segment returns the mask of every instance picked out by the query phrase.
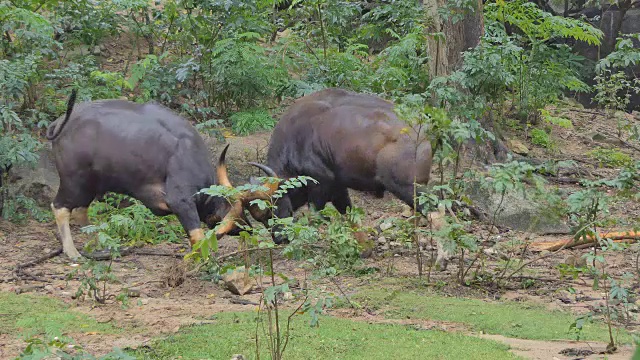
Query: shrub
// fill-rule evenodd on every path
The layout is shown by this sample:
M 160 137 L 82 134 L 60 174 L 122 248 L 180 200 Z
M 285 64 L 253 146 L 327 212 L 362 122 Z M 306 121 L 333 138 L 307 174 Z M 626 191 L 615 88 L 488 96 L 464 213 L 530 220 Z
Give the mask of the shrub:
M 600 148 L 589 151 L 586 155 L 596 160 L 600 163 L 600 166 L 615 167 L 622 167 L 631 166 L 633 163 L 633 159 L 627 154 L 623 153 L 616 149 L 607 149 L 598 147 Z
M 553 141 L 548 133 L 541 129 L 535 128 L 533 129 L 532 129 L 530 134 L 531 136 L 531 142 L 535 145 L 537 145 L 545 148 L 550 149 L 553 147 Z
M 267 130 L 274 127 L 277 121 L 264 109 L 258 109 L 250 111 L 233 113 L 229 119 L 231 123 L 232 129 L 235 134 L 244 136 L 262 130 Z

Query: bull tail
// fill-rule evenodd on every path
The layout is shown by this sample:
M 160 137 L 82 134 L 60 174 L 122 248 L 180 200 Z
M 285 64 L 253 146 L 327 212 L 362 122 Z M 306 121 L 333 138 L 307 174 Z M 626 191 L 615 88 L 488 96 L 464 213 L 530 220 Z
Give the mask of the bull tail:
M 71 115 L 73 108 L 75 104 L 77 93 L 77 89 L 73 88 L 67 103 L 67 108 L 65 117 L 59 122 L 55 122 L 49 125 L 47 131 L 46 136 L 49 141 L 53 140 L 57 138 L 68 121 Z

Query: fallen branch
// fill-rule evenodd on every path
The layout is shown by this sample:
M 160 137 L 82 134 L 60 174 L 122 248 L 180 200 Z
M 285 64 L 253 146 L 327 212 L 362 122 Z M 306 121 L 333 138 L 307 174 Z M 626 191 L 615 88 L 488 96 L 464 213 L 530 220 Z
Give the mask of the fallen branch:
M 266 247 L 264 248 L 259 248 L 259 247 L 240 250 L 236 251 L 217 257 L 217 261 L 220 261 L 233 256 L 247 252 L 253 252 L 263 250 L 268 250 L 270 249 L 275 250 L 282 249 L 286 246 L 276 246 L 274 247 L 270 248 Z
M 561 249 L 566 249 L 584 245 L 595 244 L 598 238 L 605 238 L 613 240 L 615 242 L 627 242 L 640 240 L 640 232 L 628 231 L 630 232 L 620 232 L 602 233 L 597 236 L 588 235 L 575 239 L 562 240 L 549 242 L 538 242 L 530 244 L 530 249 L 533 251 L 555 251 Z
M 63 248 L 60 248 L 40 257 L 36 259 L 23 264 L 17 264 L 14 271 L 19 272 L 26 268 L 31 267 L 47 260 L 55 257 L 59 255 L 63 252 Z
M 133 252 L 135 255 L 156 256 L 163 256 L 179 258 L 182 258 L 186 255 L 182 254 L 170 252 L 169 253 L 161 252 L 157 252 L 141 249 L 138 250 L 136 250 Z

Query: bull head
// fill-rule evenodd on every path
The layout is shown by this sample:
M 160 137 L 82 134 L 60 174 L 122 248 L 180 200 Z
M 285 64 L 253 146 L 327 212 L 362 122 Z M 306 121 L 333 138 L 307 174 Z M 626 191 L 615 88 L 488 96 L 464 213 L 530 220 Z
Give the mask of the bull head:
M 257 199 L 266 200 L 270 200 L 272 195 L 276 192 L 279 186 L 279 182 L 266 182 L 261 185 L 268 189 L 264 191 L 244 191 L 234 196 L 231 202 L 231 207 L 227 213 L 221 221 L 221 224 L 216 232 L 216 237 L 218 238 L 232 231 L 236 228 L 236 221 L 241 219 L 244 223 L 248 223 L 243 211 L 246 207 L 253 218 L 264 223 L 270 216 L 269 210 L 261 210 L 255 205 L 251 205 L 250 202 Z M 229 179 L 225 160 L 226 152 L 229 146 L 228 144 L 221 154 L 216 170 L 219 185 L 230 188 L 234 187 Z M 259 168 L 272 177 L 277 177 L 274 171 L 268 167 L 264 165 L 256 163 L 249 163 Z

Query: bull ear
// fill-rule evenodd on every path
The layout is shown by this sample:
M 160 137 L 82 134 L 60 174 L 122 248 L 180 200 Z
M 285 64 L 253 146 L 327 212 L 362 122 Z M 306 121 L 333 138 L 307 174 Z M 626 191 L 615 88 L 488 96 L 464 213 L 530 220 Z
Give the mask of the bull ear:
M 230 144 L 227 145 L 222 152 L 220 156 L 216 170 L 217 179 L 219 184 L 223 186 L 231 188 L 233 187 L 228 177 L 225 157 Z

